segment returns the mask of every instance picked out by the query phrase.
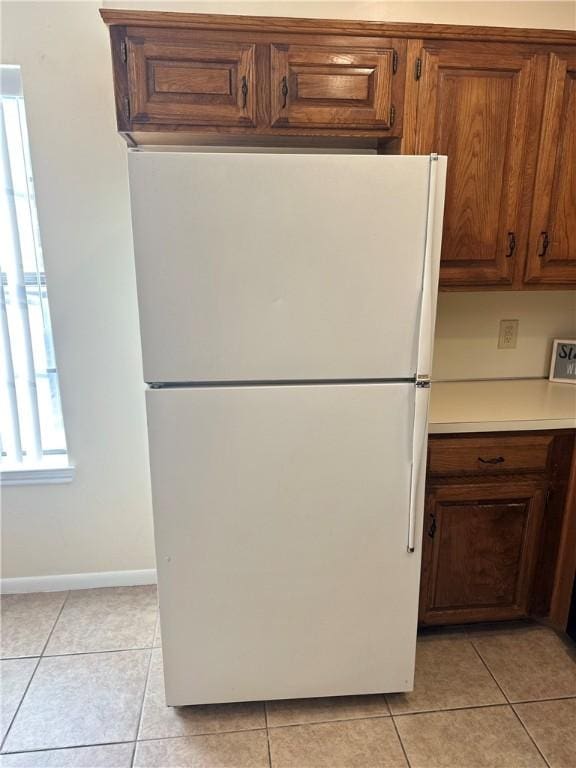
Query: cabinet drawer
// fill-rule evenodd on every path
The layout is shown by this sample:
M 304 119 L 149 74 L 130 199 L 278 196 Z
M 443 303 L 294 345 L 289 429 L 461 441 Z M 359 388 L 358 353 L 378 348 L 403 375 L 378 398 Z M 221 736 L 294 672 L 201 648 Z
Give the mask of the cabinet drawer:
M 179 40 L 173 43 L 152 38 L 127 37 L 128 86 L 131 124 L 134 128 L 142 124 L 234 125 L 251 127 L 255 122 L 255 45 L 246 43 L 196 42 Z
M 338 128 L 373 130 L 393 133 L 399 122 L 401 105 L 394 105 L 393 92 L 393 80 L 397 70 L 399 53 L 389 41 L 382 41 L 382 46 L 372 50 L 277 44 L 271 45 L 271 119 L 273 127 Z
M 470 437 L 430 440 L 428 471 L 430 476 L 479 474 L 497 474 L 513 472 L 541 472 L 547 470 L 553 437 L 549 435 L 529 435 L 509 437 Z

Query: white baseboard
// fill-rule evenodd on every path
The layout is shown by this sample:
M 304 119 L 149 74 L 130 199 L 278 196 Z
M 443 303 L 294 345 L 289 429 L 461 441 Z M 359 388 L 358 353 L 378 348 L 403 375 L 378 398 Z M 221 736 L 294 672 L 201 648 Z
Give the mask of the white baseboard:
M 103 572 L 53 575 L 30 577 L 4 578 L 0 579 L 0 593 L 5 594 L 11 594 L 86 589 L 90 588 L 147 585 L 157 584 L 156 569 L 147 569 L 145 570 L 117 571 Z

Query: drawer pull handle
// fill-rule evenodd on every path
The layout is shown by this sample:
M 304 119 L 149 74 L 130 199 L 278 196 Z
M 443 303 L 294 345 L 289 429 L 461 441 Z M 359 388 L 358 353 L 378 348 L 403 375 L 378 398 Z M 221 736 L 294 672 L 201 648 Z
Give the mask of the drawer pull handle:
M 241 90 L 243 99 L 242 104 L 242 108 L 245 109 L 247 104 L 248 88 L 247 80 L 246 76 L 242 76 L 242 81 Z
M 287 78 L 285 75 L 282 79 L 282 84 L 281 93 L 283 97 L 282 109 L 286 108 L 287 104 L 288 89 Z
M 501 456 L 497 456 L 499 457 L 495 457 L 487 459 L 480 457 L 478 457 L 478 461 L 479 461 L 484 464 L 489 464 L 493 465 L 503 463 L 505 460 L 505 458 Z
M 516 238 L 514 232 L 510 231 L 508 234 L 508 245 L 509 251 L 506 255 L 506 259 L 512 257 L 516 248 Z
M 549 246 L 549 234 L 544 230 L 541 234 L 542 241 L 541 246 L 541 250 L 538 254 L 539 259 L 545 256 Z

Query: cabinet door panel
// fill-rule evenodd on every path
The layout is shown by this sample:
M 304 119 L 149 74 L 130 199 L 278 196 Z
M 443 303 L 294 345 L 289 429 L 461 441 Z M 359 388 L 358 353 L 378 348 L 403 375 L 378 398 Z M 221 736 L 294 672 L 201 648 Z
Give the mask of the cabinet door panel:
M 172 43 L 137 37 L 129 38 L 127 42 L 128 85 L 132 127 L 147 123 L 169 124 L 254 126 L 255 122 L 255 73 L 254 68 L 255 46 L 251 44 L 206 42 L 196 43 Z
M 527 136 L 527 110 L 536 56 L 503 51 L 499 56 L 473 48 L 472 44 L 466 47 L 439 49 L 425 47 L 423 57 L 423 73 L 419 96 L 416 147 L 418 153 L 436 152 L 449 156 L 440 280 L 443 285 L 511 285 L 514 277 L 514 264 L 522 242 L 518 229 L 524 154 Z
M 543 509 L 543 485 L 537 482 L 514 481 L 500 484 L 470 484 L 437 488 L 429 492 L 425 522 L 420 614 L 422 623 L 435 624 L 512 619 L 528 615 L 530 592 L 537 556 L 537 547 Z
M 545 104 L 539 150 L 525 279 L 529 283 L 555 284 L 567 286 L 576 284 L 576 56 L 550 54 Z
M 395 132 L 400 124 L 400 115 L 394 116 L 392 96 L 395 62 L 394 48 L 382 40 L 382 47 L 372 50 L 337 48 L 276 44 L 271 46 L 271 87 L 272 127 L 330 128 L 346 128 Z M 397 45 L 404 50 L 404 42 Z

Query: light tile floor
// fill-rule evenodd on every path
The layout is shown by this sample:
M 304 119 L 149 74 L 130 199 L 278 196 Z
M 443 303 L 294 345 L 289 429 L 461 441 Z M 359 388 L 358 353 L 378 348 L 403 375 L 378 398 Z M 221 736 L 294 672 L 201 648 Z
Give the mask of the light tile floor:
M 0 737 L 2 741 L 0 768 L 361 768 L 576 768 L 576 652 L 574 646 L 539 625 L 511 625 L 422 634 L 418 643 L 415 691 L 408 694 L 169 708 L 164 705 L 161 638 L 157 621 L 156 592 L 152 586 L 3 597 L 2 605 Z

